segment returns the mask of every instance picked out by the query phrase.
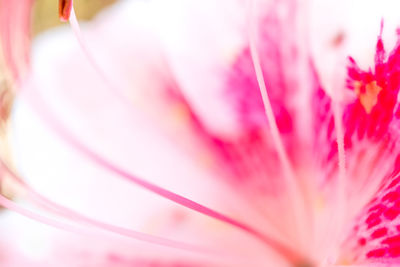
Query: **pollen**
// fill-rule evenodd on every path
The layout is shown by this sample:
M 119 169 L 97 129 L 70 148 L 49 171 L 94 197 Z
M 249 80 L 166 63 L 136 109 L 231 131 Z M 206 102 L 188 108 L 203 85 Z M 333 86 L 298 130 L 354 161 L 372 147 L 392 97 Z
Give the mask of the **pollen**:
M 64 22 L 68 21 L 71 13 L 72 6 L 73 0 L 59 0 L 59 16 L 60 20 Z
M 368 114 L 372 111 L 373 107 L 377 104 L 378 100 L 378 96 L 382 89 L 380 86 L 378 86 L 376 81 L 369 82 L 368 84 L 365 84 L 359 81 L 356 81 L 354 86 L 354 90 L 356 94 L 359 98 L 361 104 L 364 108 L 366 112 Z

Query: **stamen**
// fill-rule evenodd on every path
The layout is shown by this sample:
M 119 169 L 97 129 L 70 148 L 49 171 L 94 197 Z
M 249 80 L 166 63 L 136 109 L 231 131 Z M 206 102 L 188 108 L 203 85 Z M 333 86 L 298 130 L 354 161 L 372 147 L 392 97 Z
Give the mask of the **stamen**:
M 66 22 L 68 21 L 70 17 L 71 11 L 73 4 L 73 0 L 59 0 L 59 19 L 64 22 Z
M 266 86 L 260 60 L 260 58 L 256 44 L 258 28 L 257 23 L 257 16 L 254 11 L 256 10 L 256 0 L 250 0 L 249 13 L 249 42 L 251 57 L 262 99 L 268 123 L 270 126 L 271 133 L 278 156 L 283 166 L 284 176 L 288 191 L 289 198 L 291 203 L 295 221 L 297 224 L 298 235 L 302 237 L 302 241 L 304 241 L 306 230 L 304 223 L 305 205 L 305 201 L 301 195 L 300 189 L 297 181 L 295 175 L 293 168 L 286 151 L 279 131 Z

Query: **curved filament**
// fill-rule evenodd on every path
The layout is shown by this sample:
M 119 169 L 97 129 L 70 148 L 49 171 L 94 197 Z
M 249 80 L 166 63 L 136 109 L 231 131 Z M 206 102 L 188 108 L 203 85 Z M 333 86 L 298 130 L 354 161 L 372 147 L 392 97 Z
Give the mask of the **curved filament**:
M 51 212 L 62 216 L 65 218 L 75 222 L 79 222 L 99 229 L 125 237 L 141 241 L 163 246 L 185 250 L 195 252 L 210 253 L 214 251 L 190 244 L 139 232 L 113 225 L 92 219 L 72 210 L 67 208 L 48 199 L 35 191 L 11 170 L 4 162 L 0 157 L 0 167 L 27 193 L 27 197 L 32 201 L 32 203 Z M 3 201 L 5 207 L 15 211 L 26 217 L 28 217 L 32 219 L 64 230 L 76 232 L 76 231 L 69 227 L 65 228 L 66 225 L 36 214 L 16 205 L 12 203 Z
M 257 25 L 257 16 L 254 11 L 256 10 L 256 0 L 250 0 L 248 20 L 249 20 L 249 44 L 251 57 L 256 77 L 263 103 L 266 117 L 269 125 L 273 141 L 284 171 L 284 180 L 287 188 L 292 210 L 297 227 L 298 234 L 304 242 L 305 236 L 305 230 L 306 228 L 304 224 L 305 204 L 291 163 L 280 134 L 272 107 L 262 69 L 260 58 L 256 44 L 258 28 Z

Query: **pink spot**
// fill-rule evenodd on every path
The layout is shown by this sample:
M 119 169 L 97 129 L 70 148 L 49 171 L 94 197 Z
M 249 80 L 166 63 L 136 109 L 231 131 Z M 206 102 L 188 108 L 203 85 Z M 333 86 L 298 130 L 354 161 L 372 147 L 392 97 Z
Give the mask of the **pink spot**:
M 400 182 L 400 178 L 397 178 L 395 179 L 389 184 L 387 188 L 391 188 L 398 184 Z M 397 162 L 397 161 L 400 159 L 397 159 L 396 164 Z
M 395 246 L 397 247 L 390 247 L 388 250 L 389 255 L 393 257 L 397 257 L 400 256 L 400 246 Z
M 374 231 L 371 235 L 372 238 L 375 239 L 385 236 L 387 233 L 387 228 L 383 227 L 381 228 L 380 228 Z
M 370 212 L 374 212 L 374 211 L 379 214 L 381 214 L 386 208 L 385 206 L 381 204 L 378 204 L 373 206 L 367 211 Z
M 383 213 L 386 218 L 390 220 L 392 220 L 396 218 L 399 214 L 400 210 L 395 208 L 390 208 Z
M 366 239 L 364 238 L 359 238 L 358 240 L 358 244 L 361 246 L 365 246 L 366 244 Z
M 396 235 L 396 236 L 389 237 L 383 240 L 382 243 L 382 244 L 386 244 L 391 246 L 392 245 L 400 245 L 400 235 Z
M 386 201 L 393 202 L 399 199 L 400 198 L 400 194 L 398 192 L 394 191 L 387 193 L 382 199 L 382 201 Z
M 368 226 L 367 229 L 369 229 L 381 223 L 381 219 L 379 218 L 380 214 L 378 213 L 374 213 L 370 214 L 368 218 L 367 218 L 365 222 L 366 222 Z
M 378 258 L 384 256 L 386 251 L 385 249 L 379 248 L 381 249 L 376 249 L 371 251 L 366 254 L 367 258 Z

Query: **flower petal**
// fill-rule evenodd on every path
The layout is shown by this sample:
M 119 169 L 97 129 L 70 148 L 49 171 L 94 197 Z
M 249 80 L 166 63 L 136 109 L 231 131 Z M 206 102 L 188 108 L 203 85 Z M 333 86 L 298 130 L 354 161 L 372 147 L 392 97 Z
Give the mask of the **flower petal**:
M 35 85 L 26 83 L 16 104 L 13 116 L 15 135 L 15 158 L 19 171 L 31 181 L 32 185 L 45 195 L 64 205 L 95 218 L 128 227 L 145 227 L 147 231 L 186 238 L 209 244 L 210 240 L 220 240 L 234 251 L 239 249 L 231 240 L 243 235 L 219 226 L 210 230 L 206 226 L 201 237 L 197 234 L 203 227 L 203 220 L 196 215 L 188 221 L 188 228 L 180 226 L 171 231 L 169 220 L 173 221 L 176 207 L 144 192 L 131 187 L 88 162 L 82 157 L 55 137 L 31 111 L 31 101 L 38 95 L 43 97 L 52 115 L 56 117 L 83 142 L 128 171 L 133 172 L 167 188 L 208 204 L 227 208 L 239 216 L 251 221 L 253 217 L 251 208 L 245 213 L 238 212 L 241 201 L 229 196 L 231 192 L 223 190 L 223 196 L 217 192 L 221 190 L 216 179 L 211 179 L 215 174 L 197 165 L 164 139 L 163 133 L 150 128 L 145 120 L 120 102 L 104 85 L 77 47 L 74 38 L 63 31 L 53 31 L 53 36 L 48 39 L 44 36 L 34 55 L 32 75 Z M 99 24 L 92 24 L 91 35 L 87 35 L 89 43 L 101 65 L 116 82 L 124 88 L 130 84 L 125 93 L 134 95 L 142 86 L 150 90 L 162 91 L 170 85 L 163 78 L 169 74 L 163 64 L 157 61 L 158 47 L 152 36 L 145 34 L 143 38 L 135 38 L 148 31 L 140 28 L 134 32 L 130 23 L 132 38 L 127 38 L 127 43 L 115 42 L 114 38 L 105 38 L 111 42 L 98 41 L 109 31 L 117 37 L 126 36 L 123 29 L 133 14 L 127 11 L 133 8 L 128 1 L 99 18 Z M 255 252 L 266 248 L 254 241 L 249 241 L 248 252 L 255 258 L 266 256 Z M 137 14 L 144 14 L 139 5 L 135 6 Z M 215 225 L 206 218 L 204 225 Z M 213 194 L 219 201 L 214 201 L 210 194 L 214 190 Z M 112 53 L 104 53 L 107 46 Z M 29 128 L 29 136 L 23 133 Z M 75 181 L 70 177 L 80 177 Z M 122 64 L 113 64 L 114 61 Z M 258 216 L 257 223 L 261 221 Z
M 354 93 L 350 102 L 346 107 L 344 115 L 344 122 L 347 126 L 345 135 L 346 147 L 349 155 L 348 168 L 352 179 L 356 179 L 352 184 L 358 197 L 352 201 L 359 204 L 369 202 L 356 220 L 356 225 L 352 231 L 347 243 L 353 255 L 347 254 L 343 257 L 351 261 L 360 262 L 391 262 L 400 256 L 397 252 L 397 243 L 393 242 L 399 230 L 396 226 L 396 219 L 400 212 L 397 208 L 396 204 L 398 200 L 397 189 L 399 167 L 398 154 L 399 144 L 398 95 L 400 87 L 399 77 L 400 73 L 399 63 L 400 48 L 399 41 L 387 57 L 381 36 L 379 36 L 376 48 L 375 67 L 367 71 L 362 71 L 352 58 L 350 61 L 348 86 Z M 371 199 L 374 194 L 375 198 Z

